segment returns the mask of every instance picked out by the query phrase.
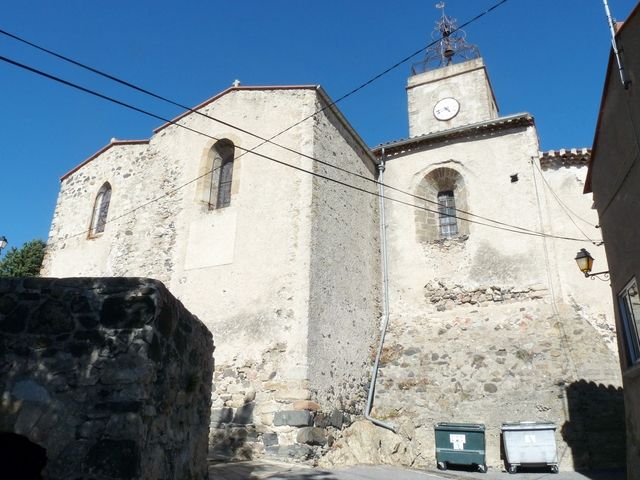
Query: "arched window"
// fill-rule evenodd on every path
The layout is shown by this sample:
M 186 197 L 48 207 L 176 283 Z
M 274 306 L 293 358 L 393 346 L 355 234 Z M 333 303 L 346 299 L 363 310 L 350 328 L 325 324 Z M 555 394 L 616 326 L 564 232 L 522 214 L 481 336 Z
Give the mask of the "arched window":
M 94 236 L 103 232 L 104 232 L 109 208 L 111 193 L 111 187 L 107 181 L 100 189 L 96 197 L 94 204 L 89 235 Z
M 416 195 L 423 199 L 416 202 L 417 206 L 424 207 L 415 211 L 416 232 L 418 241 L 423 242 L 430 242 L 440 239 L 465 235 L 469 233 L 469 224 L 462 219 L 467 216 L 458 214 L 460 210 L 468 211 L 467 196 L 464 179 L 460 173 L 453 168 L 445 167 L 439 167 L 428 173 L 419 184 L 416 191 Z
M 207 182 L 208 186 L 205 192 L 205 200 L 208 204 L 210 209 L 219 209 L 229 206 L 231 201 L 231 191 L 235 148 L 232 141 L 224 139 L 215 143 L 209 154 L 209 160 L 208 165 L 210 165 Z

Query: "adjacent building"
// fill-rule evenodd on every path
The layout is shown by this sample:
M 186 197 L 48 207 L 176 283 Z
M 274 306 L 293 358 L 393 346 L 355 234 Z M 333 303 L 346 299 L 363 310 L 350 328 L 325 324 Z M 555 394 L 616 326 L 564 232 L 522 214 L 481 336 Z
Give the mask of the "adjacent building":
M 594 205 L 598 212 L 609 268 L 618 337 L 618 345 L 624 390 L 627 436 L 627 463 L 628 479 L 640 479 L 640 298 L 638 294 L 638 282 L 640 278 L 640 245 L 637 240 L 640 229 L 637 220 L 640 216 L 640 194 L 638 188 L 640 184 L 640 104 L 637 99 L 640 86 L 640 53 L 637 49 L 640 39 L 640 4 L 632 12 L 626 22 L 617 29 L 616 40 L 622 67 L 621 71 L 614 51 L 610 55 L 593 147 L 593 152 L 584 193 L 593 193 Z M 595 270 L 606 270 L 596 256 Z

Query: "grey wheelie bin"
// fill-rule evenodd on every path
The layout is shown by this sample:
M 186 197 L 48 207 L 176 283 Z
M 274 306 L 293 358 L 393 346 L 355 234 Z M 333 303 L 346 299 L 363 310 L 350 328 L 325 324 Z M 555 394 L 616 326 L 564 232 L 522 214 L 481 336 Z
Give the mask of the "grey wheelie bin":
M 480 424 L 446 423 L 442 422 L 435 425 L 435 433 L 436 459 L 438 468 L 442 470 L 446 470 L 450 464 L 459 465 L 475 465 L 480 472 L 486 472 L 485 431 L 485 426 Z
M 532 467 L 541 467 L 548 466 L 553 473 L 558 473 L 558 463 L 555 434 L 556 425 L 552 423 L 538 422 L 519 422 L 515 423 L 503 423 L 501 429 L 508 473 L 516 473 L 519 466 Z

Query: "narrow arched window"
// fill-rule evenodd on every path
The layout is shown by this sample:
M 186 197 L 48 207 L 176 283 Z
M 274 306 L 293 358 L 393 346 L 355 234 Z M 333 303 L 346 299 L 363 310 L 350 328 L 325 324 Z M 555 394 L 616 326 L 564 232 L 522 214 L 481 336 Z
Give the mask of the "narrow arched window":
M 439 218 L 439 232 L 441 238 L 454 236 L 458 234 L 458 229 L 456 212 L 454 192 L 450 190 L 439 192 L 437 197 Z
M 111 195 L 111 186 L 107 181 L 100 189 L 96 197 L 94 204 L 90 229 L 90 237 L 104 232 L 107 219 Z
M 431 243 L 444 238 L 457 237 L 463 239 L 469 234 L 469 225 L 464 216 L 459 216 L 459 211 L 468 211 L 467 194 L 464 178 L 456 169 L 447 166 L 433 169 L 421 180 L 417 187 L 416 192 L 418 200 L 415 204 L 422 208 L 416 209 L 415 216 L 416 238 L 421 242 Z
M 210 209 L 218 209 L 228 207 L 231 201 L 231 192 L 234 158 L 235 148 L 232 141 L 224 139 L 217 142 L 212 148 L 210 154 L 211 162 L 211 166 L 209 188 L 207 194 L 207 200 Z

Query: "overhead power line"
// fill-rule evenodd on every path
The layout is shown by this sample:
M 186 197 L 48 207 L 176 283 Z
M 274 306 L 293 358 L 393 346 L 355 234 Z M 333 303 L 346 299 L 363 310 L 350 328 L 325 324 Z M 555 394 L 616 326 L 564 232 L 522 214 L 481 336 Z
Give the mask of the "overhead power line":
M 302 156 L 329 167 L 357 177 L 381 186 L 379 181 L 327 162 L 272 141 L 275 137 L 294 127 L 289 127 L 268 139 L 242 128 L 184 105 L 140 86 L 88 65 L 30 41 L 4 30 L 0 29 L 0 33 L 67 62 L 145 94 L 198 115 L 204 117 L 264 141 L 250 150 L 253 151 L 266 143 L 270 143 L 289 152 Z M 402 60 L 367 82 L 358 87 L 342 97 L 298 122 L 294 126 L 299 124 L 330 107 L 374 81 L 381 76 L 407 61 L 436 42 L 432 43 Z M 456 213 L 460 213 L 508 227 L 530 232 L 537 233 L 533 230 L 499 221 L 456 208 Z M 422 197 L 390 185 L 384 185 L 389 189 L 428 203 L 439 205 L 437 201 Z M 503 0 L 460 26 L 461 28 L 475 21 L 507 1 Z M 240 155 L 248 153 L 246 151 Z
M 151 117 L 217 141 L 221 140 L 208 134 L 127 103 L 84 87 L 3 56 L 0 56 L 0 60 L 20 68 L 81 91 Z M 237 145 L 238 150 L 243 150 L 245 154 L 250 153 L 282 165 L 364 193 L 381 198 L 380 194 L 319 173 L 311 171 L 264 154 Z M 581 239 L 552 235 L 542 232 L 530 231 L 514 228 L 507 228 L 478 221 L 456 215 L 444 214 L 444 215 L 472 223 L 510 232 L 534 236 L 555 238 L 572 241 L 584 241 Z M 394 198 L 384 196 L 390 201 L 441 215 L 439 211 L 420 206 Z M 158 200 L 192 183 L 198 179 L 193 179 L 148 203 Z M 73 236 L 83 235 L 87 232 L 81 232 Z
M 184 109 L 190 112 L 195 112 L 194 110 L 186 106 L 124 80 L 61 54 L 36 44 L 4 30 L 0 28 L 0 33 L 60 59 L 131 88 Z M 436 44 L 439 40 L 434 41 L 408 55 L 338 98 L 313 113 L 274 135 L 268 139 L 264 139 L 264 143 L 268 143 L 279 136 L 349 97 L 353 95 L 410 60 L 430 47 Z M 509 0 L 501 0 L 479 13 L 456 28 L 448 34 L 451 35 L 475 22 L 504 4 Z M 237 128 L 216 119 L 215 120 L 220 122 L 233 128 Z M 253 148 L 258 148 L 264 144 L 260 144 Z
M 571 222 L 576 228 L 585 238 L 587 240 L 595 245 L 599 245 L 600 240 L 597 242 L 588 236 L 577 224 L 573 218 L 571 214 L 572 214 L 579 219 L 593 227 L 595 226 L 583 219 L 570 209 L 559 197 L 548 182 L 544 176 L 542 171 L 534 159 L 532 157 L 532 162 L 539 173 L 542 180 L 544 184 L 552 195 L 562 210 L 567 216 Z
M 434 41 L 410 54 L 358 86 L 311 114 L 272 136 L 266 141 L 269 142 L 281 135 L 330 108 L 334 106 L 338 103 L 353 95 L 410 60 L 430 47 L 436 44 L 439 40 Z M 501 0 L 462 24 L 453 30 L 448 34 L 451 35 L 469 25 L 488 14 L 507 2 L 509 0 Z M 256 148 L 260 147 L 263 144 L 259 144 Z

